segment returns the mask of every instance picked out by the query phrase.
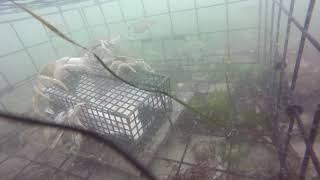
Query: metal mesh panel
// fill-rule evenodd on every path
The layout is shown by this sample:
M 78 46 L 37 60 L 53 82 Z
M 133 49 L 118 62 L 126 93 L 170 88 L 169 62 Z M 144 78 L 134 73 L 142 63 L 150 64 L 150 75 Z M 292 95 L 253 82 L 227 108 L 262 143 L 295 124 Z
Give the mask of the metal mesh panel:
M 159 114 L 171 111 L 172 104 L 170 98 L 162 96 L 157 93 L 151 93 L 128 85 L 124 83 L 101 76 L 86 74 L 74 74 L 66 81 L 69 81 L 72 87 L 70 92 L 66 92 L 57 88 L 53 87 L 47 89 L 46 92 L 53 100 L 51 103 L 55 110 L 75 107 L 76 104 L 81 103 L 81 109 L 79 117 L 84 126 L 101 134 L 107 136 L 112 136 L 119 140 L 128 142 L 131 144 L 138 144 L 143 137 L 154 131 L 155 125 L 161 123 L 164 118 L 157 118 Z M 169 79 L 167 77 L 153 74 L 142 74 L 136 77 L 135 83 L 141 82 L 141 84 L 157 84 L 157 88 L 159 87 L 168 92 L 170 87 Z M 149 83 L 153 80 L 159 80 L 155 83 Z

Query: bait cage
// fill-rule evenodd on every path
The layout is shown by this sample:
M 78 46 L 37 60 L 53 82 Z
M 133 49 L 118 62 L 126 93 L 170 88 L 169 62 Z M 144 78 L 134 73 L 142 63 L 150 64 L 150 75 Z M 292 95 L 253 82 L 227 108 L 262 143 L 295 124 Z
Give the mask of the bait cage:
M 172 109 L 171 99 L 158 93 L 149 92 L 136 88 L 114 79 L 108 78 L 102 75 L 72 72 L 66 80 L 70 86 L 70 93 L 53 87 L 49 88 L 44 92 L 50 97 L 50 102 L 56 112 L 67 109 L 74 108 L 75 105 L 81 103 L 80 107 L 79 118 L 85 128 L 108 137 L 112 136 L 128 149 L 133 150 L 141 148 L 139 145 L 146 144 L 148 139 L 147 137 L 152 135 L 162 123 L 165 118 L 163 114 L 169 113 Z M 138 87 L 143 87 L 149 90 L 153 89 L 163 92 L 170 93 L 170 82 L 168 77 L 151 73 L 140 73 L 130 78 L 130 82 L 134 83 Z
M 258 18 L 257 24 L 253 27 L 232 28 L 230 24 L 230 6 L 244 3 L 248 0 L 235 0 L 237 1 L 226 0 L 219 3 L 202 6 L 197 5 L 198 1 L 194 1 L 194 6 L 186 8 L 174 9 L 171 5 L 169 0 L 165 2 L 165 11 L 150 15 L 144 0 L 141 1 L 134 1 L 141 6 L 142 11 L 141 14 L 143 17 L 168 16 L 169 22 L 169 34 L 177 35 L 176 40 L 183 39 L 188 36 L 205 37 L 210 34 L 225 33 L 226 39 L 227 55 L 230 57 L 241 54 L 241 52 L 232 52 L 230 35 L 234 32 L 239 32 L 253 30 L 257 33 L 256 55 L 253 62 L 248 63 L 258 63 L 273 64 L 275 68 L 274 74 L 274 103 L 288 105 L 287 112 L 290 118 L 289 129 L 282 134 L 285 138 L 275 144 L 279 152 L 281 169 L 279 179 L 284 179 L 287 174 L 287 158 L 293 125 L 297 122 L 299 131 L 301 131 L 303 136 L 303 141 L 306 145 L 305 151 L 299 174 L 302 179 L 305 174 L 310 158 L 319 176 L 320 169 L 319 165 L 319 161 L 312 146 L 315 140 L 319 121 L 318 110 L 314 117 L 314 121 L 310 133 L 306 132 L 301 119 L 301 107 L 295 105 L 291 102 L 282 102 L 281 95 L 288 95 L 290 100 L 295 99 L 295 93 L 296 85 L 299 75 L 300 64 L 307 42 L 318 52 L 320 51 L 320 43 L 310 31 L 310 23 L 313 21 L 312 16 L 315 12 L 316 0 L 309 0 L 307 9 L 303 12 L 306 16 L 302 24 L 294 15 L 295 4 L 300 2 L 279 0 L 257 0 Z M 82 31 L 86 32 L 89 38 L 93 40 L 93 35 L 96 28 L 104 26 L 108 33 L 112 33 L 111 24 L 122 23 L 126 24 L 134 19 L 127 18 L 120 1 L 93 1 L 87 5 L 85 0 L 80 2 L 85 3 L 79 7 L 63 9 L 64 6 L 75 2 L 71 0 L 69 1 L 37 1 L 29 2 L 32 7 L 43 9 L 49 5 L 55 7 L 55 11 L 45 14 L 48 15 L 58 15 L 61 19 L 63 24 L 68 27 L 66 15 L 69 12 L 75 12 L 81 20 L 84 26 L 79 29 L 73 30 L 66 28 L 66 32 L 71 35 L 76 32 Z M 19 89 L 25 82 L 29 82 L 34 76 L 39 69 L 39 61 L 32 52 L 39 46 L 46 45 L 55 53 L 51 56 L 57 58 L 63 53 L 54 42 L 53 36 L 45 29 L 46 41 L 30 44 L 25 42 L 28 40 L 22 37 L 22 33 L 17 29 L 19 21 L 30 20 L 30 17 L 25 17 L 1 21 L 2 25 L 6 26 L 11 30 L 21 47 L 14 51 L 2 54 L 0 57 L 4 59 L 9 58 L 18 53 L 23 53 L 24 58 L 27 62 L 30 72 L 24 74 L 20 77 L 16 77 L 5 70 L 1 68 L 1 95 L 4 96 L 12 91 L 12 89 Z M 200 24 L 199 11 L 212 7 L 219 7 L 224 9 L 225 13 L 224 19 L 225 27 L 221 30 L 205 32 L 201 29 Z M 282 88 L 285 81 L 285 62 L 288 55 L 288 48 L 293 29 L 299 31 L 298 48 L 297 53 L 293 56 L 294 62 L 294 71 L 286 80 L 291 81 L 288 92 L 284 92 Z M 174 15 L 178 13 L 191 12 L 195 14 L 195 32 L 180 35 L 175 29 Z M 165 63 L 173 62 L 177 62 L 178 66 L 182 66 L 177 58 L 173 58 L 168 55 L 168 51 L 171 47 L 166 47 L 168 38 L 164 37 L 159 37 L 155 38 L 151 37 L 132 40 L 147 44 L 150 41 L 158 40 L 160 46 L 162 57 L 158 59 L 166 60 Z M 119 7 L 120 21 L 108 22 L 107 17 L 102 7 L 110 2 L 119 3 Z M 87 10 L 91 7 L 95 7 L 101 15 L 103 23 L 91 24 L 88 18 Z M 275 115 L 272 119 L 275 125 L 273 128 L 275 137 L 281 136 L 277 121 L 278 113 L 285 113 L 276 107 L 274 111 L 270 113 Z M 19 12 L 10 2 L 1 2 L 2 12 L 6 13 Z M 12 110 L 14 106 L 10 106 L 2 99 L 0 107 L 5 110 Z M 154 64 L 159 66 L 159 69 L 166 73 L 166 67 L 161 67 L 162 62 L 155 61 Z M 87 125 L 95 129 L 98 124 Z M 179 165 L 184 164 L 183 155 Z M 245 64 L 242 62 L 230 62 L 236 64 Z M 207 62 L 206 63 L 213 64 L 218 62 Z M 143 46 L 141 46 L 141 52 L 143 52 Z M 220 53 L 214 56 L 221 56 Z M 39 28 L 44 28 L 40 24 Z M 188 66 L 188 64 L 183 64 L 183 66 Z M 181 71 L 186 71 L 186 67 Z

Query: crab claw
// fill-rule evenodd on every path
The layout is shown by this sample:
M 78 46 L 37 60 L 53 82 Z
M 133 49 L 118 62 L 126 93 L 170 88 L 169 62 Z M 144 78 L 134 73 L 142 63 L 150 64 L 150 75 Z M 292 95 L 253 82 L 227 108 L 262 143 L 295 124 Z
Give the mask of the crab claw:
M 119 65 L 116 71 L 116 74 L 122 77 L 128 75 L 129 75 L 130 72 L 136 73 L 137 72 L 133 67 L 126 63 L 123 63 Z
M 70 59 L 72 57 L 67 57 L 69 56 L 61 58 L 57 60 L 56 59 L 56 63 L 60 63 L 63 64 L 67 63 Z
M 84 106 L 86 104 L 84 103 L 79 103 L 75 105 L 73 109 L 74 109 L 74 113 L 78 114 L 80 112 L 81 108 L 81 106 Z
M 34 86 L 34 91 L 36 95 L 39 95 L 44 98 L 49 100 L 49 96 L 45 94 L 44 93 L 44 89 L 40 86 L 42 86 L 40 83 Z
M 38 82 L 45 87 L 56 86 L 57 86 L 62 89 L 66 91 L 70 91 L 69 90 L 66 85 L 59 80 L 54 78 L 46 77 L 48 76 L 39 75 L 38 78 Z
M 83 71 L 87 72 L 91 72 L 91 69 L 83 64 L 66 64 L 61 67 L 57 68 L 54 72 L 53 77 L 56 79 L 62 80 L 66 78 L 71 70 L 72 73 L 73 72 L 83 72 Z
M 123 62 L 116 60 L 117 61 L 113 61 L 109 68 L 113 71 L 117 71 L 118 68 L 120 64 L 124 63 Z
M 137 62 L 132 65 L 136 68 L 134 69 L 137 69 L 143 71 L 150 72 L 154 72 L 154 70 L 147 64 L 142 60 L 138 60 Z
M 87 66 L 83 64 L 67 64 L 62 68 L 72 71 L 85 71 L 90 72 L 91 70 L 92 69 Z
M 103 49 L 108 49 L 107 46 L 108 46 L 108 42 L 105 40 L 100 40 L 100 44 Z
M 117 42 L 118 41 L 122 38 L 120 37 L 122 36 L 118 35 L 114 37 L 109 40 L 109 42 L 111 45 L 115 45 Z

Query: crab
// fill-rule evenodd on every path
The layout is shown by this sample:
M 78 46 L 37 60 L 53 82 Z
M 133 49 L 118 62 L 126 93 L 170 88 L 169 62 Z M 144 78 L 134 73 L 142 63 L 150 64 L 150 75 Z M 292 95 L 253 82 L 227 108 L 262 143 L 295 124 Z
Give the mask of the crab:
M 99 45 L 92 49 L 92 52 L 88 52 L 79 57 L 65 57 L 45 65 L 40 71 L 34 85 L 34 93 L 33 102 L 34 112 L 38 115 L 45 117 L 48 115 L 55 115 L 54 121 L 57 123 L 63 123 L 84 127 L 78 117 L 78 111 L 83 103 L 79 103 L 72 108 L 59 112 L 54 112 L 50 105 L 51 98 L 46 94 L 46 90 L 51 87 L 58 88 L 68 93 L 70 92 L 70 88 L 66 82 L 67 77 L 69 76 L 71 72 L 82 72 L 95 73 L 95 70 L 102 71 L 107 77 L 111 77 L 111 74 L 103 70 L 101 66 L 92 53 L 93 52 L 101 58 L 104 64 L 108 66 L 115 74 L 125 79 L 134 73 L 141 72 L 154 72 L 153 70 L 144 60 L 128 56 L 115 55 L 116 43 L 120 37 L 109 40 L 101 40 Z M 45 132 L 45 137 L 50 138 L 54 137 L 51 147 L 55 147 L 60 141 L 63 136 L 63 132 L 49 130 L 48 128 Z M 76 148 L 79 148 L 81 141 L 81 136 L 72 134 L 71 137 L 72 141 Z
M 67 144 L 71 142 L 71 146 L 70 150 L 75 150 L 79 149 L 82 141 L 82 135 L 78 133 L 65 133 L 65 131 L 61 130 L 57 130 L 49 128 L 45 128 L 43 131 L 44 135 L 48 142 L 50 142 L 49 148 L 55 148 L 58 144 L 65 143 L 61 140 L 67 138 L 71 138 L 71 141 L 67 141 Z M 54 120 L 57 123 L 61 123 L 66 124 L 71 126 L 75 126 L 83 128 L 85 128 L 78 117 L 79 112 L 84 104 L 85 103 L 79 103 L 74 106 L 74 107 L 62 112 L 58 113 Z
M 65 91 L 69 92 L 68 84 L 65 84 L 64 81 L 70 74 L 70 72 L 93 72 L 93 69 L 98 66 L 97 61 L 93 60 L 94 56 L 89 51 L 82 56 L 78 57 L 64 57 L 60 59 L 50 63 L 46 64 L 40 71 L 37 77 L 35 82 L 34 89 L 35 94 L 33 98 L 33 104 L 34 110 L 36 114 L 45 115 L 48 113 L 53 114 L 55 113 L 50 109 L 48 104 L 50 99 L 45 93 L 46 89 L 50 87 L 55 87 Z M 115 47 L 116 42 L 120 39 L 120 36 L 116 36 L 118 37 L 108 40 L 100 40 L 99 46 L 93 49 L 93 52 L 102 58 L 103 62 L 109 67 L 114 60 L 114 56 L 112 51 Z
M 129 77 L 134 73 L 141 72 L 154 72 L 152 68 L 147 64 L 146 64 L 144 60 L 128 56 L 123 56 L 115 55 L 114 51 L 116 51 L 116 44 L 119 40 L 121 36 L 115 36 L 117 37 L 107 40 L 99 40 L 100 44 L 94 48 L 93 47 L 92 52 L 84 53 L 82 57 L 65 57 L 53 62 L 46 65 L 41 69 L 39 75 L 36 80 L 34 88 L 35 94 L 33 101 L 34 108 L 36 113 L 46 112 L 45 113 L 53 114 L 52 110 L 48 107 L 49 97 L 44 93 L 46 89 L 50 87 L 54 87 L 59 88 L 69 93 L 68 85 L 63 82 L 68 76 L 72 72 L 89 72 L 93 73 L 95 68 L 99 72 L 101 71 L 107 77 L 111 77 L 111 74 L 103 70 L 99 63 L 95 58 L 92 53 L 93 52 L 101 58 L 104 64 L 110 68 L 114 73 L 120 77 L 125 79 Z
M 119 42 L 120 36 L 115 37 L 109 40 L 100 40 L 100 42 L 99 46 L 97 46 L 92 50 L 95 54 L 99 56 L 105 65 L 109 67 L 115 74 L 123 78 L 125 78 L 132 74 L 130 73 L 145 72 L 154 72 L 152 68 L 147 64 L 145 62 L 143 59 L 138 59 L 133 57 L 116 55 L 115 53 L 116 49 L 116 44 L 118 40 Z M 86 53 L 85 52 L 84 56 L 89 58 L 92 63 L 97 67 L 98 67 L 102 68 L 94 58 L 95 58 L 92 54 Z M 107 72 L 103 72 L 108 76 L 111 76 L 111 74 Z
M 86 64 L 87 59 L 83 58 L 75 58 L 65 57 L 50 63 L 46 65 L 41 69 L 39 74 L 35 81 L 34 90 L 35 94 L 33 98 L 33 105 L 35 113 L 39 114 L 46 113 L 53 114 L 53 111 L 49 108 L 48 104 L 50 99 L 45 93 L 46 89 L 50 87 L 55 87 L 65 91 L 69 92 L 68 86 L 64 82 L 65 78 L 72 72 L 87 71 L 92 71 Z
M 114 61 L 113 61 L 109 67 L 115 74 L 123 78 L 128 78 L 132 73 L 143 72 L 154 72 L 154 71 L 148 64 L 147 65 L 143 59 L 135 59 L 131 57 L 123 56 L 116 56 Z
M 119 40 L 120 40 L 120 36 L 116 36 L 116 37 L 106 40 L 100 40 L 98 45 L 92 48 L 92 52 L 99 56 L 106 65 L 110 65 L 114 59 L 115 55 L 114 56 L 114 52 L 116 49 L 116 45 Z M 97 64 L 97 60 L 96 62 L 95 58 L 91 52 L 85 52 L 83 56 L 88 58 L 89 60 L 90 58 L 91 63 L 96 64 Z

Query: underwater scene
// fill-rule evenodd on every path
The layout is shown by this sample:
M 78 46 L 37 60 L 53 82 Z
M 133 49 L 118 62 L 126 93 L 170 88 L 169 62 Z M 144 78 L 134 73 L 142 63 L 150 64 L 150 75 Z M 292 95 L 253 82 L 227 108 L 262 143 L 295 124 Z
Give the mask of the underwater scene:
M 240 180 L 245 179 L 268 180 L 320 179 L 320 138 L 317 133 L 320 121 L 320 43 L 319 18 L 320 2 L 315 0 L 80 0 L 1 0 L 0 8 L 0 179 L 34 180 L 53 179 L 123 180 L 144 179 L 183 180 Z

